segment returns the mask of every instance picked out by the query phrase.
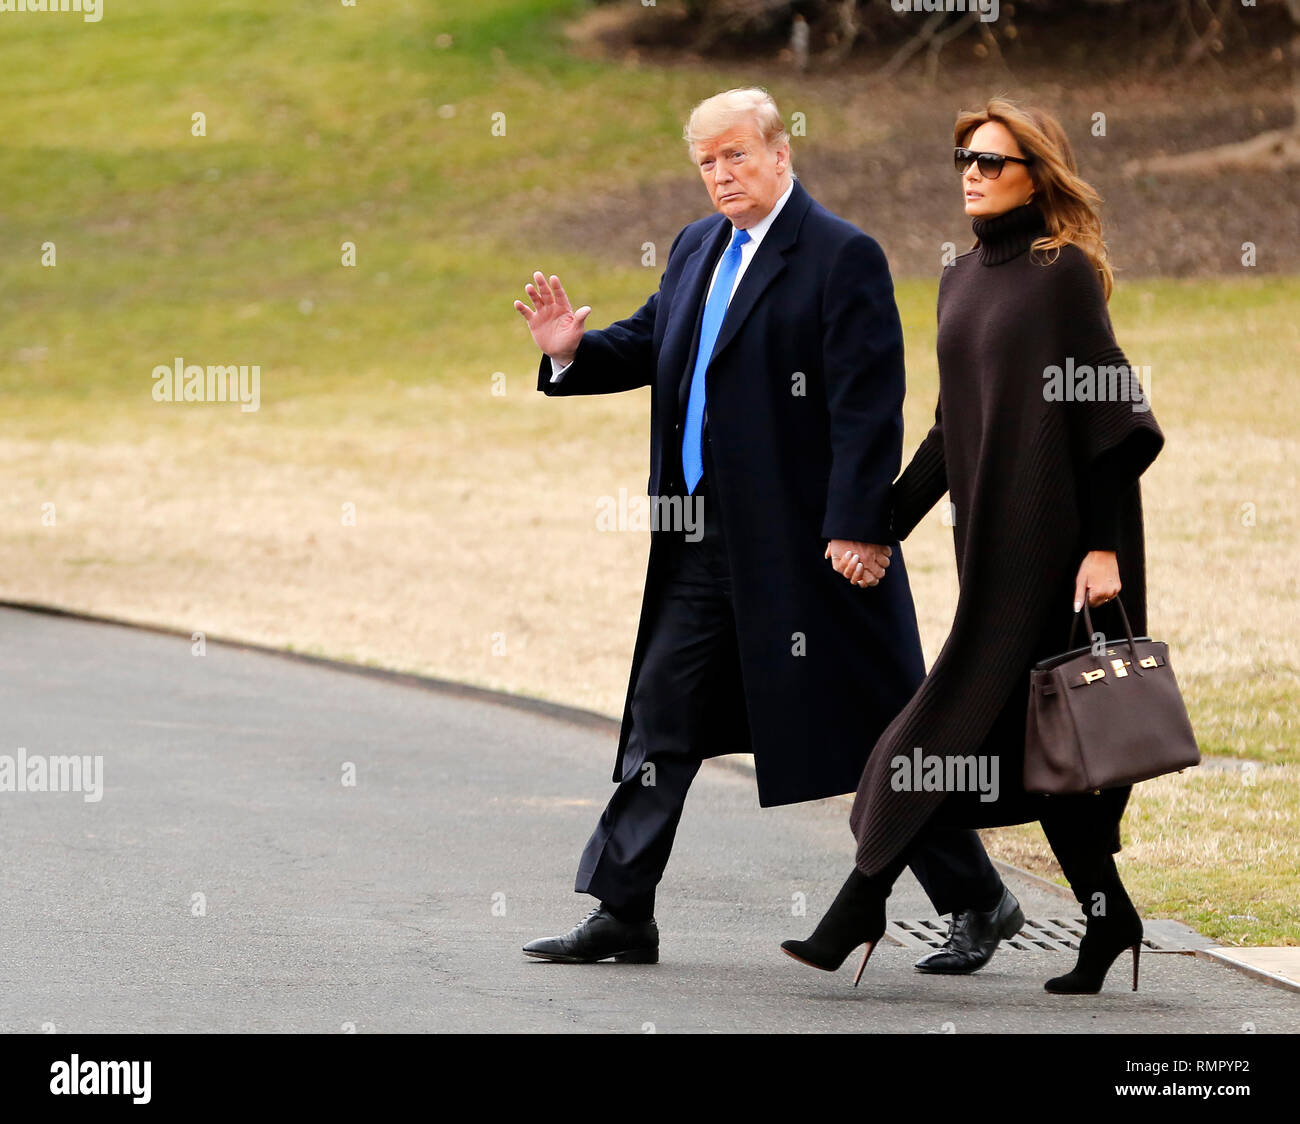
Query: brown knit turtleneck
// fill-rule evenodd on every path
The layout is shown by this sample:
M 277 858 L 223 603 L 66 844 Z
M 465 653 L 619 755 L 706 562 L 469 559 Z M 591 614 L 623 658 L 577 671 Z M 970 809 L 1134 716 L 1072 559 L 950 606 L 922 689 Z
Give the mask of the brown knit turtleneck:
M 1047 234 L 1047 229 L 1043 216 L 1036 204 L 1032 201 L 996 216 L 973 218 L 971 226 L 978 241 L 979 259 L 981 264 L 990 266 L 1004 264 L 1028 250 L 1034 239 Z

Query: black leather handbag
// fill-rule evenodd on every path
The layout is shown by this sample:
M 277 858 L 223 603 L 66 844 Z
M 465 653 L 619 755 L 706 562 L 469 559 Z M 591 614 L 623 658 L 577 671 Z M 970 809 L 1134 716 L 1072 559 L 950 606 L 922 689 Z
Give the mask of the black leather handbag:
M 1080 614 L 1075 613 L 1066 652 L 1036 664 L 1031 672 L 1023 776 L 1025 791 L 1058 795 L 1085 793 L 1126 785 L 1198 765 L 1201 759 L 1191 724 L 1169 660 L 1167 645 L 1145 636 L 1135 638 L 1122 603 L 1116 598 L 1127 638 L 1096 651 L 1092 646 L 1074 647 Z M 1086 599 L 1082 613 L 1089 637 L 1094 633 Z

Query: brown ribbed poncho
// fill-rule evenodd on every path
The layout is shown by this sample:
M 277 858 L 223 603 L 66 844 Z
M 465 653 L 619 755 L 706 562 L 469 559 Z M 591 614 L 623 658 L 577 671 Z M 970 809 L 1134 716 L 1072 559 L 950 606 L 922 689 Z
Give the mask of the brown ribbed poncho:
M 1102 389 L 1110 400 L 1098 401 L 1084 369 L 1128 364 L 1113 335 L 1099 276 L 1083 251 L 1068 244 L 1051 260 L 1028 247 L 1044 230 L 1041 213 L 1031 204 L 992 218 L 973 221 L 978 246 L 943 270 L 938 295 L 939 400 L 935 424 L 892 489 L 893 531 L 902 540 L 947 491 L 952 502 L 959 598 L 950 635 L 916 694 L 881 735 L 868 759 L 851 813 L 859 870 L 873 875 L 900 853 L 929 819 L 972 827 L 1024 822 L 1040 818 L 1044 798 L 1025 794 L 1021 782 L 1029 673 L 1035 661 L 1065 650 L 1072 620 L 1074 580 L 1086 550 L 1104 547 L 1089 537 L 1096 522 L 1095 480 L 1104 480 L 1113 497 L 1106 546 L 1117 551 L 1123 602 L 1137 634 L 1146 631 L 1144 542 L 1138 478 L 1160 450 L 1164 439 L 1146 400 L 1132 401 L 1132 383 L 1121 382 L 1124 400 L 1115 400 L 1108 380 Z M 983 804 L 975 794 L 894 791 L 893 759 L 910 756 L 916 746 L 927 756 L 998 754 L 1001 797 Z M 1108 604 L 1093 613 L 1094 626 L 1108 635 L 1121 634 L 1117 611 Z M 1044 377 L 1051 367 L 1063 369 L 1060 381 Z

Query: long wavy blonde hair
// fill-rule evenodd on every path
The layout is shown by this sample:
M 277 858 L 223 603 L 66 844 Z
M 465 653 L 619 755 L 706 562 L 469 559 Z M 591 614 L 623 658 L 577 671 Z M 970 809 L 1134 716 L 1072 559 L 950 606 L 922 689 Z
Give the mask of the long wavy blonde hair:
M 1079 175 L 1071 146 L 1058 118 L 1043 110 L 1020 105 L 1006 98 L 991 98 L 982 110 L 960 112 L 954 126 L 954 144 L 965 148 L 977 127 L 994 120 L 1008 129 L 1025 155 L 1034 159 L 1027 169 L 1035 186 L 1035 201 L 1043 214 L 1048 234 L 1033 241 L 1031 249 L 1045 254 L 1053 261 L 1063 245 L 1074 244 L 1084 251 L 1098 273 L 1107 301 L 1113 289 L 1113 275 L 1101 230 L 1099 193 Z

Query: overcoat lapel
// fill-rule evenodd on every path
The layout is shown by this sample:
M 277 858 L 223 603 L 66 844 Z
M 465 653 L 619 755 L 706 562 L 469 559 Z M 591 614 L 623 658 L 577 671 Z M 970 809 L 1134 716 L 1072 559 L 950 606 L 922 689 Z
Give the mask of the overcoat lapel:
M 684 416 L 696 357 L 706 289 L 716 263 L 730 241 L 733 228 L 729 220 L 722 218 L 716 228 L 688 258 L 684 266 L 681 280 L 674 293 L 658 366 L 662 385 L 677 387 L 677 419 Z M 799 227 L 811 203 L 811 198 L 796 178 L 790 197 L 764 238 L 743 276 L 729 304 L 710 362 L 710 368 L 740 329 L 763 293 L 786 268 L 786 256 L 796 244 Z
M 742 326 L 762 294 L 786 268 L 785 256 L 795 244 L 800 223 L 811 199 L 796 180 L 791 196 L 764 237 L 743 276 L 730 302 L 709 365 L 715 362 Z

